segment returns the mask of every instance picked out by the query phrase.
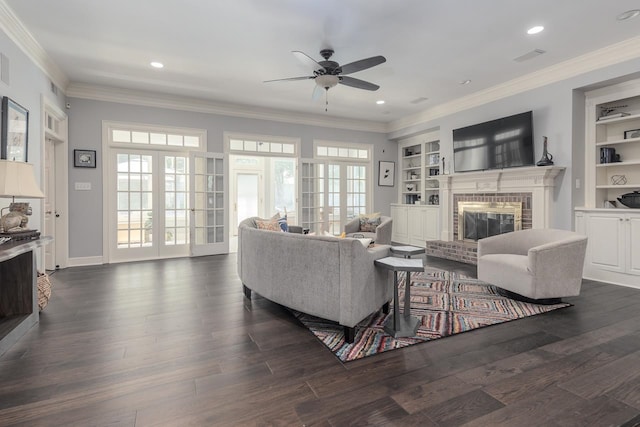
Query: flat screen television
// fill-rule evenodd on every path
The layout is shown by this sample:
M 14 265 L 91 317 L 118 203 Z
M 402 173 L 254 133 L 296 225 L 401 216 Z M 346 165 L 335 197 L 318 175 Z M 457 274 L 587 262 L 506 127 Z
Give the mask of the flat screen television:
M 453 130 L 454 172 L 461 172 L 530 166 L 534 165 L 533 131 L 532 124 L 532 111 Z

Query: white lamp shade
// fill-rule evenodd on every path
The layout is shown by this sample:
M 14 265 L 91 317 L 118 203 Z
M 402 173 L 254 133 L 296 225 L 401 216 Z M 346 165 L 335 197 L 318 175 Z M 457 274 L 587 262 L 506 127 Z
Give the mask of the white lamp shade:
M 43 193 L 36 182 L 33 165 L 25 162 L 4 160 L 0 160 L 0 197 L 45 198 Z

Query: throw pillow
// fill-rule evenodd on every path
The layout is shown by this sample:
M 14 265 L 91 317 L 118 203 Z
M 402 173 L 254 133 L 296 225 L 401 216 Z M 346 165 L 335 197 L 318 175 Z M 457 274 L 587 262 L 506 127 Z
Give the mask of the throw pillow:
M 359 231 L 364 232 L 375 232 L 377 227 L 381 224 L 381 216 L 370 217 L 362 215 L 360 217 L 360 227 Z
M 256 222 L 257 228 L 262 230 L 275 231 L 282 231 L 280 225 L 277 221 L 256 219 Z
M 284 232 L 288 232 L 289 230 L 288 231 L 287 215 L 285 215 L 285 216 L 278 219 L 277 222 L 281 228 L 282 231 Z

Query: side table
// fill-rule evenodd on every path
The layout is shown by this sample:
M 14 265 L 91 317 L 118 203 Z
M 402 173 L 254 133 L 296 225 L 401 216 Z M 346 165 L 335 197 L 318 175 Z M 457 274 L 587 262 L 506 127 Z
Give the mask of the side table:
M 388 319 L 384 326 L 384 331 L 395 338 L 404 337 L 410 337 L 415 336 L 421 319 L 410 315 L 410 284 L 411 286 L 410 273 L 413 272 L 424 271 L 424 268 L 422 259 L 416 259 L 392 257 L 386 257 L 374 261 L 376 266 L 394 272 L 394 313 L 392 319 Z M 404 300 L 404 313 L 400 315 L 398 292 L 398 271 L 406 271 L 406 280 Z

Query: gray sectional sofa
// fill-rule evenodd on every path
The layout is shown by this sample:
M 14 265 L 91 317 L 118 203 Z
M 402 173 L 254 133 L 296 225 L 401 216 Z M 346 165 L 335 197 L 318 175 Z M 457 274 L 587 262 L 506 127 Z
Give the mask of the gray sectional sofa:
M 238 273 L 243 284 L 245 295 L 250 299 L 252 290 L 272 301 L 295 310 L 337 322 L 345 328 L 345 340 L 353 342 L 356 327 L 359 322 L 382 307 L 387 306 L 393 295 L 393 287 L 387 271 L 374 267 L 374 260 L 389 256 L 389 245 L 378 245 L 366 249 L 358 239 L 308 235 L 264 230 L 256 228 L 256 218 L 249 218 L 240 223 L 238 231 Z

